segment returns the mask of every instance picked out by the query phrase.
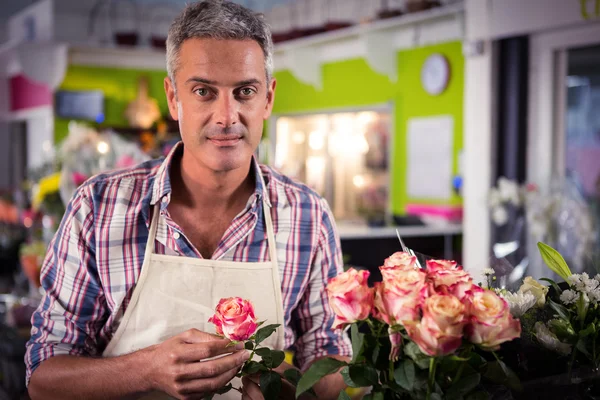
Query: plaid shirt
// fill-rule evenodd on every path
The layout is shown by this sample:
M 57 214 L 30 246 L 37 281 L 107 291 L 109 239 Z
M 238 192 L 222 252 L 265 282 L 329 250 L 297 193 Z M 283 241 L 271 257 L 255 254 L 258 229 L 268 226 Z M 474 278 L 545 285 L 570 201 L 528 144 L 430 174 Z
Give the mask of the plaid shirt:
M 61 354 L 100 356 L 117 329 L 117 324 L 126 309 L 141 271 L 149 231 L 150 207 L 159 204 L 161 208 L 155 246 L 156 253 L 201 258 L 200 254 L 185 238 L 177 224 L 170 217 L 167 209 L 171 193 L 169 170 L 175 153 L 183 151 L 180 143 L 164 160 L 152 160 L 132 169 L 96 176 L 81 186 L 70 201 L 63 219 L 46 255 L 41 274 L 45 295 L 32 318 L 32 335 L 27 345 L 26 362 L 28 383 L 33 371 L 46 359 Z M 326 202 L 314 192 L 265 166 L 253 162 L 254 172 L 262 172 L 273 209 L 273 221 L 281 280 L 284 315 L 285 345 L 295 350 L 298 363 L 302 368 L 316 358 L 327 355 L 349 355 L 351 350 L 346 336 L 331 329 L 334 317 L 326 296 L 325 287 L 327 280 L 343 271 L 339 240 L 331 212 Z M 243 211 L 232 222 L 211 258 L 220 260 L 250 262 L 269 261 L 268 243 L 262 205 L 263 185 L 256 173 L 256 188 Z

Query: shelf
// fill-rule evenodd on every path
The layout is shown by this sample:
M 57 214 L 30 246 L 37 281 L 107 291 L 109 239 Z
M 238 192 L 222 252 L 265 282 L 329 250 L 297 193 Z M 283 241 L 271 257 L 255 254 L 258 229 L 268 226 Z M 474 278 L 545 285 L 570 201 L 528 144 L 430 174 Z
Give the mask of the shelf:
M 166 70 L 166 52 L 162 50 L 146 47 L 97 47 L 79 46 L 75 45 L 70 47 L 69 52 L 69 63 L 78 65 L 123 68 L 129 68 L 151 70 Z
M 396 52 L 400 50 L 425 46 L 445 42 L 464 39 L 464 3 L 459 3 L 370 23 L 357 25 L 339 30 L 284 42 L 275 45 L 274 58 L 275 70 L 289 70 L 297 79 L 318 89 L 322 89 L 322 64 L 351 59 L 364 58 L 374 71 L 387 76 L 391 82 L 397 82 L 398 58 Z
M 420 225 L 410 226 L 397 226 L 375 227 L 370 227 L 366 225 L 340 222 L 338 225 L 338 232 L 341 240 L 368 239 L 374 239 L 397 238 L 396 229 L 402 238 L 409 237 L 425 237 L 440 236 L 457 235 L 462 234 L 463 229 L 461 224 Z

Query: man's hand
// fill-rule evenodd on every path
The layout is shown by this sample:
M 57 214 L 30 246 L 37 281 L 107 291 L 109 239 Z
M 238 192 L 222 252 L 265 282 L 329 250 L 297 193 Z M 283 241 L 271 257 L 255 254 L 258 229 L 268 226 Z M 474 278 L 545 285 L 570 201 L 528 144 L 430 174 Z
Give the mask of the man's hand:
M 243 344 L 235 347 L 227 346 L 231 341 L 192 329 L 148 349 L 148 359 L 147 375 L 151 384 L 151 389 L 164 392 L 178 399 L 200 399 L 226 385 L 237 373 L 242 365 L 249 358 L 249 353 L 243 349 Z M 219 358 L 211 359 L 225 354 L 229 354 Z

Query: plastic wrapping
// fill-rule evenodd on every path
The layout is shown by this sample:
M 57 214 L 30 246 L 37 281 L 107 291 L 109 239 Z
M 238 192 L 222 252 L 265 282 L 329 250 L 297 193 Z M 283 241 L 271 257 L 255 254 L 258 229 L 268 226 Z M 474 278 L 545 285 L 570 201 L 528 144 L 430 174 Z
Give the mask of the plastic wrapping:
M 510 289 L 514 289 L 526 275 L 533 275 L 537 277 L 549 277 L 550 271 L 544 267 L 536 247 L 536 242 L 543 242 L 551 246 L 561 253 L 574 273 L 587 272 L 593 274 L 598 272 L 600 253 L 598 243 L 597 221 L 590 206 L 573 180 L 567 178 L 553 182 L 548 191 L 542 191 L 534 184 L 520 185 L 505 178 L 500 178 L 496 187 L 492 188 L 489 195 L 490 217 L 495 227 L 489 268 L 493 268 L 497 281 L 494 286 Z

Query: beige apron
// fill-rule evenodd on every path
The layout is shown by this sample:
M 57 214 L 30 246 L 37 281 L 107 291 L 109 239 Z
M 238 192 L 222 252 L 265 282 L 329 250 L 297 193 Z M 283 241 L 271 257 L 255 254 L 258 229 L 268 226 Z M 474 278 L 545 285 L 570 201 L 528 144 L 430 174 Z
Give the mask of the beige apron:
M 265 190 L 263 197 L 263 207 L 271 262 L 233 262 L 154 254 L 155 240 L 159 216 L 159 206 L 154 207 L 145 256 L 140 276 L 132 297 L 115 334 L 103 353 L 104 357 L 124 355 L 164 341 L 189 329 L 194 328 L 204 332 L 215 333 L 214 325 L 208 322 L 220 298 L 237 296 L 249 300 L 254 304 L 256 317 L 260 321 L 266 320 L 266 324 L 281 324 L 277 331 L 263 343 L 267 346 L 282 350 L 284 346 L 284 325 L 281 286 L 276 254 L 276 245 L 270 211 L 271 206 Z M 221 399 L 240 399 L 240 392 L 232 390 L 226 394 L 214 397 Z M 142 398 L 147 399 L 171 399 L 167 394 L 154 393 Z M 232 381 L 234 387 L 242 387 L 238 377 Z

